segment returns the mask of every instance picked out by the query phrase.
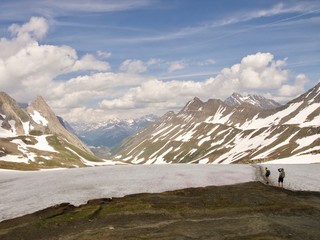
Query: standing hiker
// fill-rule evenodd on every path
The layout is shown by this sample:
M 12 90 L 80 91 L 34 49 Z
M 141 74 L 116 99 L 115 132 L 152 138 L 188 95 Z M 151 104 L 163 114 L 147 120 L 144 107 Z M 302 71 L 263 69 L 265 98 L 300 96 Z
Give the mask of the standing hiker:
M 269 184 L 269 177 L 271 173 L 269 169 L 266 167 L 265 170 L 266 185 L 267 184 Z
M 278 186 L 283 188 L 283 181 L 285 177 L 285 173 L 283 168 L 279 168 L 278 171 L 279 171 Z

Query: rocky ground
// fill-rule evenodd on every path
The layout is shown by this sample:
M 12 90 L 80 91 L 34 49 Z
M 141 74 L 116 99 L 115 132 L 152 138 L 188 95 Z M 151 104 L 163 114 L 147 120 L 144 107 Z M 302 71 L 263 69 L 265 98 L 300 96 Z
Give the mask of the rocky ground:
M 95 239 L 204 239 L 301 239 L 320 239 L 320 192 L 312 192 L 291 191 L 263 184 L 258 181 L 234 185 L 197 188 L 193 188 L 154 194 L 139 194 L 118 198 L 93 200 L 82 206 L 75 207 L 67 203 L 59 205 L 28 215 L 18 218 L 0 222 L 0 239 L 4 240 L 27 239 L 58 239 L 65 240 L 78 239 L 82 240 Z

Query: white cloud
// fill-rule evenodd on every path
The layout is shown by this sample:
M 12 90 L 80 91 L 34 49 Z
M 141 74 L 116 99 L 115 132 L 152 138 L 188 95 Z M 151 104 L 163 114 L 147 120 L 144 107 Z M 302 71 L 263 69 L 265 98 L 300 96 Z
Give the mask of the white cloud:
M 153 59 L 149 59 L 146 63 L 148 65 L 154 65 L 159 64 L 163 61 L 159 59 L 151 58 Z
M 46 20 L 44 18 L 40 17 L 31 17 L 30 21 L 27 23 L 22 25 L 22 26 L 16 24 L 10 25 L 9 30 L 13 35 L 23 39 L 30 38 L 39 39 L 43 38 L 46 34 L 48 30 L 48 24 Z
M 95 57 L 89 54 L 86 54 L 80 59 L 75 62 L 71 70 L 74 71 L 78 71 L 90 69 L 94 70 L 103 71 L 110 70 L 110 67 L 108 63 L 100 61 L 94 58 Z
M 120 67 L 120 71 L 131 73 L 142 73 L 147 71 L 147 65 L 145 63 L 140 60 L 134 59 L 127 59 L 122 63 Z
M 220 91 L 225 94 L 218 94 L 225 97 L 231 90 L 235 91 L 250 90 L 248 91 L 256 90 L 254 91 L 265 90 L 272 90 L 277 89 L 280 87 L 288 80 L 289 74 L 288 70 L 284 69 L 285 64 L 285 60 L 279 60 L 277 61 L 273 60 L 274 56 L 270 53 L 261 53 L 259 52 L 255 54 L 246 56 L 242 59 L 240 64 L 235 64 L 230 68 L 226 68 L 222 70 L 212 82 L 219 87 Z
M 111 57 L 112 55 L 112 53 L 111 52 L 98 50 L 97 53 L 98 57 L 105 59 Z
M 118 116 L 113 113 L 115 112 L 111 112 L 105 111 L 101 109 L 93 108 L 82 106 L 77 106 L 79 107 L 74 107 L 67 110 L 65 109 L 62 110 L 61 113 L 63 116 L 63 118 L 69 122 L 98 122 L 103 121 L 107 119 L 117 118 Z
M 85 105 L 89 102 L 93 102 L 98 99 L 104 98 L 107 96 L 109 98 L 116 98 L 122 95 L 124 90 L 131 86 L 139 85 L 145 79 L 137 75 L 122 73 L 101 72 L 89 75 L 79 76 L 60 83 L 52 84 L 48 93 L 50 106 L 54 107 L 56 109 L 71 108 L 80 106 Z
M 171 73 L 175 71 L 184 69 L 187 65 L 185 61 L 181 60 L 179 61 L 174 61 L 169 63 L 169 65 L 168 72 Z
M 290 100 L 304 91 L 304 86 L 309 79 L 304 75 L 293 76 L 294 82 L 290 83 L 290 73 L 286 68 L 286 59 L 278 60 L 270 53 L 258 53 L 246 56 L 240 62 L 222 70 L 215 76 L 203 81 L 180 81 L 176 80 L 162 81 L 153 77 L 147 77 L 140 75 L 150 68 L 160 64 L 162 68 L 169 67 L 167 72 L 174 72 L 185 68 L 191 63 L 184 60 L 169 62 L 158 59 L 150 59 L 146 62 L 136 59 L 127 59 L 120 66 L 121 73 L 111 72 L 108 62 L 98 60 L 94 56 L 89 54 L 79 57 L 75 49 L 69 46 L 61 46 L 47 45 L 39 43 L 39 39 L 45 37 L 49 26 L 46 19 L 32 17 L 28 23 L 20 25 L 12 25 L 9 29 L 13 35 L 11 39 L 0 38 L 0 89 L 20 101 L 29 101 L 38 95 L 42 95 L 57 114 L 62 116 L 68 120 L 82 120 L 84 115 L 87 121 L 118 116 L 129 117 L 142 115 L 151 113 L 162 114 L 170 110 L 178 110 L 185 105 L 187 101 L 196 96 L 204 100 L 211 98 L 217 98 L 224 99 L 234 92 L 263 93 L 282 101 Z M 108 57 L 108 52 L 101 51 L 96 54 L 101 58 Z M 205 64 L 215 64 L 214 60 L 208 59 Z
M 43 37 L 47 31 L 48 24 L 44 18 L 40 18 L 32 17 L 28 23 L 21 25 L 13 25 L 9 28 L 13 35 L 13 39 L 0 38 L 0 88 L 22 101 L 28 101 L 35 96 L 41 94 L 50 96 L 49 92 L 58 85 L 64 84 L 53 80 L 61 75 L 72 73 L 79 71 L 93 70 L 98 71 L 105 71 L 111 69 L 108 63 L 96 59 L 91 55 L 85 55 L 81 58 L 78 57 L 76 51 L 72 48 L 68 46 L 41 45 L 36 39 Z
M 291 97 L 295 97 L 299 93 L 303 93 L 304 89 L 304 85 L 308 79 L 303 75 L 298 75 L 293 85 L 288 84 L 289 76 L 289 71 L 284 69 L 286 60 L 274 60 L 274 56 L 270 53 L 258 53 L 244 57 L 239 64 L 235 64 L 229 68 L 225 68 L 215 77 L 210 78 L 203 82 L 189 81 L 161 81 L 157 79 L 152 79 L 145 81 L 139 86 L 130 89 L 120 97 L 109 100 L 104 100 L 100 102 L 100 107 L 110 110 L 121 109 L 128 111 L 135 111 L 138 109 L 149 109 L 153 107 L 158 109 L 160 113 L 174 109 L 180 109 L 189 100 L 195 96 L 199 97 L 204 100 L 211 98 L 217 98 L 224 99 L 229 96 L 234 92 L 248 92 L 257 93 L 265 91 L 272 97 L 276 97 L 282 101 L 291 100 Z
M 203 83 L 190 81 L 171 81 L 165 82 L 155 79 L 151 79 L 144 82 L 139 86 L 134 88 L 129 89 L 121 98 L 110 100 L 105 100 L 100 103 L 100 107 L 107 109 L 126 109 L 153 108 L 158 109 L 159 112 L 168 111 L 168 109 L 178 109 L 184 104 L 193 96 L 199 96 L 203 95 L 204 89 L 203 90 L 204 85 Z
M 277 93 L 279 97 L 286 98 L 286 97 L 290 98 L 298 95 L 304 92 L 304 85 L 309 81 L 307 77 L 303 74 L 299 74 L 298 76 L 297 74 L 295 81 L 293 85 L 285 84 L 280 87 Z

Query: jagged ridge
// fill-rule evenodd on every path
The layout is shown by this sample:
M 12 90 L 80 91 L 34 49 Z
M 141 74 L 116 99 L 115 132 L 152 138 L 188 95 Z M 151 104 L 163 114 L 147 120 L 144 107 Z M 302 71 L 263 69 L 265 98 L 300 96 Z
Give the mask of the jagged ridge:
M 77 137 L 66 130 L 60 123 L 58 119 L 42 97 L 38 97 L 25 109 L 21 108 L 15 100 L 5 93 L 1 91 L 0 96 L 0 168 L 27 169 L 33 169 L 57 167 L 70 167 L 91 165 L 88 160 L 95 161 L 101 161 L 99 158 L 95 157 L 87 146 L 80 141 Z
M 211 100 L 204 102 L 197 98 L 192 99 L 177 115 L 171 112 L 163 116 L 160 121 L 145 129 L 129 140 L 121 147 L 116 159 L 122 159 L 131 163 L 237 163 L 245 163 L 260 162 L 309 154 L 320 154 L 320 103 L 320 83 L 311 90 L 283 106 L 272 109 L 264 109 L 245 102 L 239 105 L 231 106 L 220 100 Z

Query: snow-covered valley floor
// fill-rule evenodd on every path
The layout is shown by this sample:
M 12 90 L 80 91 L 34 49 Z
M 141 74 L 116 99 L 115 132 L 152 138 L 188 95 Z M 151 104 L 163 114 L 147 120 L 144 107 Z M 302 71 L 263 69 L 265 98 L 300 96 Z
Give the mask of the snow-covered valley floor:
M 212 185 L 224 185 L 261 180 L 261 175 L 260 168 L 268 167 L 271 171 L 271 184 L 276 185 L 278 174 L 277 169 L 282 166 L 285 170 L 286 174 L 284 185 L 287 189 L 297 190 L 320 191 L 320 164 L 278 165 L 272 164 L 260 165 L 260 167 L 256 165 L 198 165 L 175 164 L 171 165 L 136 165 L 110 166 L 44 171 L 28 172 L 0 170 L 0 221 L 20 216 L 40 210 L 60 203 L 67 202 L 76 205 L 85 204 L 89 199 L 119 197 L 130 194 L 147 192 L 150 193 L 194 187 L 200 187 Z

